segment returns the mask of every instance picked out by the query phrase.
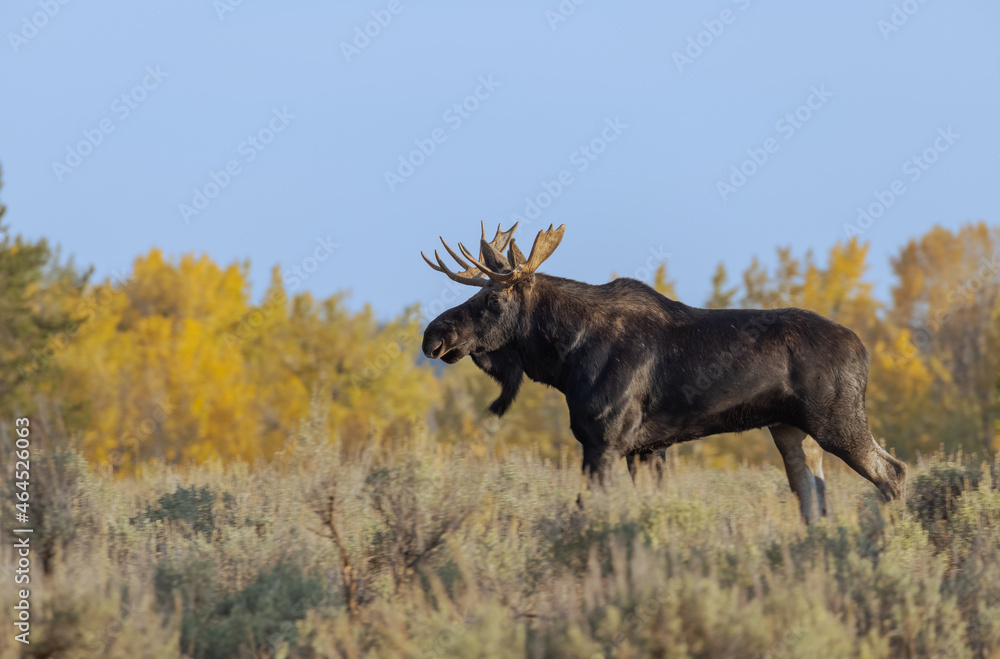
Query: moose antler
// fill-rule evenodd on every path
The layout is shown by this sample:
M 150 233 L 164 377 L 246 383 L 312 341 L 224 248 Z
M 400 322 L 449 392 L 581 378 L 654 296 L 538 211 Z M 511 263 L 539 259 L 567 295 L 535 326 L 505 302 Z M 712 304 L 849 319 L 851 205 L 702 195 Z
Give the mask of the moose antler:
M 508 272 L 497 272 L 479 260 L 473 258 L 469 252 L 460 244 L 463 253 L 480 271 L 496 282 L 507 284 L 533 274 L 537 269 L 555 250 L 562 240 L 565 230 L 565 225 L 561 225 L 558 229 L 554 229 L 551 223 L 549 229 L 539 232 L 534 241 L 529 257 L 525 259 L 512 238 L 509 253 L 512 269 Z
M 564 224 L 554 231 L 551 223 L 548 230 L 540 231 L 537 235 L 527 260 L 516 244 L 512 236 L 519 223 L 515 223 L 507 232 L 502 231 L 499 224 L 493 241 L 487 242 L 485 236 L 485 227 L 481 222 L 482 232 L 479 257 L 474 257 L 464 244 L 459 243 L 460 252 L 474 265 L 468 264 L 441 239 L 442 245 L 464 270 L 460 273 L 453 273 L 447 268 L 435 249 L 435 255 L 438 265 L 433 264 L 421 251 L 421 255 L 431 268 L 445 274 L 451 279 L 460 283 L 483 287 L 487 285 L 489 280 L 506 285 L 531 274 L 551 255 L 561 242 L 565 229 Z M 507 249 L 507 256 L 502 254 Z
M 482 287 L 488 285 L 488 280 L 482 277 L 484 273 L 478 268 L 469 265 L 446 244 L 443 237 L 439 237 L 445 249 L 464 270 L 460 273 L 454 273 L 449 270 L 435 249 L 435 255 L 438 265 L 433 264 L 421 251 L 421 255 L 431 268 L 445 274 L 451 279 L 460 283 Z M 483 260 L 483 248 L 492 255 L 505 249 L 512 240 L 512 236 L 519 223 L 515 223 L 507 232 L 502 232 L 499 224 L 494 239 L 488 244 L 485 239 L 485 225 L 481 222 L 482 239 L 479 260 Z M 506 265 L 501 255 L 500 261 L 494 263 L 494 269 Z M 464 247 L 460 244 L 460 248 L 464 251 Z
M 533 244 L 526 263 L 521 268 L 529 274 L 536 271 L 544 261 L 552 255 L 561 242 L 565 231 L 565 225 L 561 225 L 558 229 L 553 230 L 553 226 L 551 223 L 549 229 L 544 231 L 540 231 Z
M 438 266 L 431 262 L 421 250 L 421 255 L 431 268 L 437 271 L 445 274 L 451 279 L 459 283 L 483 287 L 489 284 L 488 280 L 480 277 L 482 273 L 478 268 L 472 267 L 462 261 L 441 238 L 442 243 L 448 252 L 465 270 L 460 273 L 454 273 L 447 268 L 436 250 L 433 252 L 438 264 Z
M 486 244 L 501 254 L 506 250 L 508 245 L 513 239 L 513 233 L 517 228 L 519 223 L 516 222 L 511 228 L 505 232 L 501 232 L 501 226 L 498 222 L 497 232 L 492 241 Z M 481 220 L 482 236 L 482 242 L 485 242 L 485 227 Z

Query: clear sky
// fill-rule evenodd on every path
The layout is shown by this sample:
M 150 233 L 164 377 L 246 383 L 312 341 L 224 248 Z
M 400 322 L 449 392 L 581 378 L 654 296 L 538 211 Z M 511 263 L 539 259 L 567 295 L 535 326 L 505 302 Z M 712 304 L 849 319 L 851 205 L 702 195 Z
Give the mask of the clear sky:
M 601 284 L 613 273 L 641 276 L 665 254 L 681 300 L 700 305 L 720 259 L 737 276 L 755 255 L 772 264 L 777 244 L 824 254 L 854 223 L 871 244 L 871 277 L 883 297 L 891 286 L 890 255 L 936 223 L 954 228 L 967 221 L 999 222 L 1000 91 L 1000 5 L 994 1 L 853 0 L 837 3 L 727 1 L 681 3 L 533 0 L 488 3 L 374 0 L 363 2 L 192 0 L 177 3 L 107 0 L 5 0 L 0 7 L 0 151 L 8 225 L 29 237 L 48 237 L 103 278 L 156 245 L 172 255 L 204 251 L 221 263 L 251 259 L 255 296 L 262 294 L 272 266 L 312 268 L 297 287 L 321 296 L 349 288 L 353 306 L 369 302 L 384 319 L 411 303 L 439 306 L 454 299 L 443 276 L 428 269 L 418 254 L 436 247 L 438 235 L 474 248 L 482 219 L 489 226 L 523 216 L 520 243 L 526 253 L 536 230 L 566 223 L 566 239 L 542 271 Z M 859 206 L 880 215 L 857 225 Z

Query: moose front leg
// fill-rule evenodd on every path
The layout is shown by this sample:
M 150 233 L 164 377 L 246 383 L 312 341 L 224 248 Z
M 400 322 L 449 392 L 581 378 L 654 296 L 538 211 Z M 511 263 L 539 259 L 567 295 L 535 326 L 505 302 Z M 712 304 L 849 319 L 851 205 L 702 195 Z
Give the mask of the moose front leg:
M 593 487 L 602 488 L 607 485 L 610 474 L 616 463 L 633 443 L 628 441 L 637 430 L 642 416 L 627 409 L 613 417 L 595 418 L 575 413 L 571 408 L 571 430 L 583 447 L 583 458 L 582 471 L 588 482 Z
M 582 468 L 583 475 L 588 479 L 589 483 L 603 488 L 606 483 L 614 463 L 614 457 L 606 445 L 585 445 Z
M 614 460 L 606 445 L 599 443 L 584 444 L 582 469 L 583 481 L 583 489 L 602 490 L 607 482 Z M 576 501 L 578 507 L 583 508 L 583 491 L 581 490 Z M 574 429 L 574 433 L 579 440 L 580 436 Z
M 587 485 L 593 488 L 600 489 L 606 484 L 615 459 L 621 456 L 614 453 L 606 440 L 605 425 L 571 413 L 571 430 L 583 447 L 583 453 L 582 472 Z
M 661 449 L 650 453 L 644 453 L 642 454 L 634 452 L 630 453 L 626 456 L 626 460 L 630 475 L 634 486 L 639 466 L 647 464 L 651 464 L 655 477 L 657 486 L 662 485 L 666 463 L 667 449 Z

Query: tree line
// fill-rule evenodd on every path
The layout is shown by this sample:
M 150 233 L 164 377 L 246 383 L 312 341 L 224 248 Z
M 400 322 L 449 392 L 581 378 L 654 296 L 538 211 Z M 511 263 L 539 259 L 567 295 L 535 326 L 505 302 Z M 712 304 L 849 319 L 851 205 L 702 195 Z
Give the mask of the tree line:
M 219 265 L 206 255 L 169 258 L 155 248 L 135 259 L 130 271 L 98 281 L 43 240 L 31 241 L 10 232 L 0 210 L 0 418 L 43 413 L 58 418 L 90 458 L 125 472 L 152 458 L 172 463 L 221 459 L 265 460 L 280 452 L 308 414 L 310 404 L 320 401 L 345 451 L 391 441 L 428 429 L 451 443 L 485 440 L 482 446 L 524 444 L 551 458 L 577 448 L 560 393 L 528 382 L 508 415 L 499 421 L 484 414 L 497 386 L 465 360 L 438 373 L 418 355 L 423 322 L 417 305 L 406 309 L 390 322 L 379 322 L 369 307 L 352 313 L 342 293 L 318 300 L 307 292 L 289 293 L 277 267 L 261 303 L 251 303 L 248 262 Z M 997 446 L 1000 360 L 1000 229 L 978 221 L 953 231 L 939 227 L 909 241 L 892 260 L 891 300 L 877 299 L 867 278 L 868 246 L 855 238 L 834 245 L 824 259 L 778 247 L 775 267 L 768 268 L 755 258 L 733 282 L 721 262 L 715 270 L 707 300 L 680 300 L 697 306 L 771 308 L 794 306 L 810 309 L 850 327 L 861 336 L 872 358 L 867 403 L 873 433 L 906 459 L 939 449 L 991 454 Z M 755 432 L 704 440 L 679 449 L 699 454 L 713 467 L 774 458 L 770 440 Z M 663 262 L 649 283 L 666 296 L 677 297 Z

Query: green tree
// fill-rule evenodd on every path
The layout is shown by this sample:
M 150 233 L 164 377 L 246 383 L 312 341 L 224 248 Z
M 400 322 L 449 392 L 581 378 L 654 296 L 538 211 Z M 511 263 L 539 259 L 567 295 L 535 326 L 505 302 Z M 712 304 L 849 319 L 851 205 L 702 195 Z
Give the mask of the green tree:
M 90 273 L 77 273 L 71 259 L 62 265 L 58 251 L 52 250 L 46 240 L 30 241 L 19 235 L 12 237 L 8 226 L 2 223 L 7 208 L 0 203 L 0 407 L 5 416 L 15 413 L 21 415 L 33 412 L 35 395 L 47 393 L 53 382 L 58 381 L 57 358 L 71 341 L 86 318 L 86 309 L 82 307 L 82 293 Z

